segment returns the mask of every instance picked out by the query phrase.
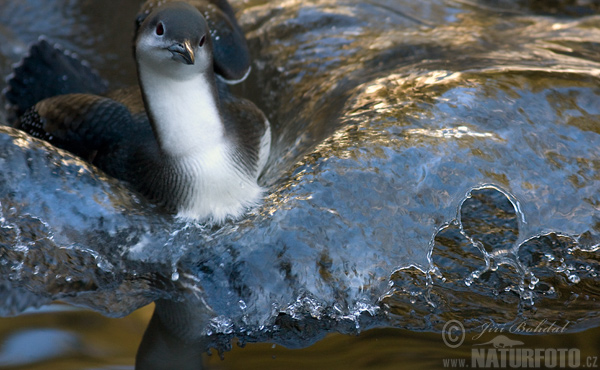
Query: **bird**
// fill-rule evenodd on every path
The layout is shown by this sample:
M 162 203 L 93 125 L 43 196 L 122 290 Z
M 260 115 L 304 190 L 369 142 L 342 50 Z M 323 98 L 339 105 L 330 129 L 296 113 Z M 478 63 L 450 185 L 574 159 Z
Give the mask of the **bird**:
M 156 7 L 143 18 L 136 32 L 134 50 L 139 86 L 102 94 L 103 85 L 90 69 L 43 39 L 31 47 L 30 54 L 14 72 L 4 96 L 17 116 L 13 126 L 75 154 L 95 165 L 109 175 L 124 181 L 160 208 L 181 218 L 216 224 L 241 217 L 248 208 L 259 204 L 266 190 L 257 183 L 268 158 L 271 144 L 270 124 L 264 113 L 251 102 L 231 94 L 225 84 L 217 79 L 213 63 L 213 43 L 207 22 L 198 9 L 186 2 L 168 1 Z M 45 97 L 29 106 L 40 95 L 51 95 L 53 89 L 47 88 L 37 94 L 35 86 L 50 81 L 57 83 L 62 80 L 71 81 L 66 87 L 58 87 L 59 95 Z M 62 73 L 59 77 L 47 70 L 48 65 Z M 83 73 L 91 75 L 88 79 L 80 77 Z M 84 82 L 71 82 L 78 77 Z

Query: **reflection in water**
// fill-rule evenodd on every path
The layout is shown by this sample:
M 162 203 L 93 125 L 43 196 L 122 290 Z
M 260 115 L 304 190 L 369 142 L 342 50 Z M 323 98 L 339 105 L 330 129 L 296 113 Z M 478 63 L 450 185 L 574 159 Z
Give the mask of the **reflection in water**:
M 136 369 L 152 370 L 167 369 L 197 370 L 202 368 L 202 355 L 208 350 L 207 341 L 203 332 L 202 324 L 210 318 L 209 311 L 201 301 L 197 301 L 190 297 L 185 301 L 157 300 L 155 304 L 155 310 L 144 335 L 136 356 Z
M 229 351 L 234 336 L 241 343 L 266 342 L 298 347 L 310 345 L 331 332 L 356 333 L 382 326 L 411 330 L 414 337 L 427 338 L 415 331 L 441 331 L 445 322 L 454 318 L 475 332 L 488 322 L 507 325 L 526 320 L 551 320 L 566 324 L 570 337 L 548 337 L 548 346 L 558 347 L 585 336 L 576 331 L 597 327 L 598 271 L 600 172 L 598 17 L 594 3 L 568 2 L 545 5 L 541 2 L 431 1 L 426 2 L 313 0 L 278 3 L 259 1 L 235 2 L 254 54 L 253 74 L 239 91 L 257 102 L 269 116 L 276 137 L 269 171 L 263 179 L 272 189 L 264 205 L 242 221 L 215 231 L 155 216 L 150 206 L 78 161 L 6 129 L 2 137 L 2 234 L 0 275 L 11 298 L 28 289 L 26 297 L 3 307 L 4 314 L 17 312 L 30 305 L 60 299 L 114 316 L 123 316 L 153 300 L 162 299 L 148 335 L 161 332 L 163 344 L 186 343 L 194 357 L 208 347 Z M 112 85 L 119 83 L 124 60 L 94 60 Z M 104 48 L 105 39 L 88 42 L 72 41 L 86 56 Z M 426 348 L 432 352 L 449 350 L 438 341 Z M 2 52 L 3 72 L 14 54 Z M 213 357 L 207 362 L 218 368 L 223 364 Z M 127 17 L 121 14 L 110 21 L 125 22 Z M 532 346 L 530 338 L 518 340 Z
M 282 346 L 268 343 L 251 343 L 241 346 L 235 342 L 231 351 L 224 354 L 223 358 L 213 351 L 211 355 L 205 357 L 206 367 L 210 369 L 266 369 L 305 369 L 309 367 L 317 369 L 396 369 L 402 365 L 431 369 L 443 368 L 443 359 L 454 358 L 464 358 L 470 360 L 470 352 L 474 345 L 484 343 L 496 337 L 494 333 L 486 333 L 476 340 L 468 336 L 461 348 L 451 349 L 444 344 L 440 333 L 423 332 L 395 329 L 373 329 L 354 336 L 330 334 L 315 345 L 301 349 L 288 349 Z M 26 315 L 8 319 L 0 319 L 2 339 L 24 330 L 46 330 L 50 327 L 60 328 L 70 334 L 77 333 L 79 341 L 69 348 L 71 356 L 60 357 L 53 353 L 53 359 L 34 361 L 31 357 L 20 363 L 22 368 L 53 370 L 78 370 L 86 368 L 103 369 L 133 369 L 133 360 L 139 341 L 152 310 L 150 306 L 122 319 L 111 319 L 82 310 L 64 310 Z M 581 333 L 558 335 L 510 335 L 510 339 L 522 341 L 527 348 L 560 348 L 565 345 L 580 349 L 583 357 L 597 355 L 597 344 L 600 339 L 600 332 L 597 328 Z M 36 348 L 27 343 L 19 352 L 34 354 Z M 5 366 L 0 363 L 0 368 L 15 368 L 15 366 Z M 472 336 L 480 333 L 476 330 Z M 42 350 L 48 347 L 40 346 Z
M 11 369 L 81 370 L 90 368 L 101 369 L 132 369 L 134 356 L 144 329 L 151 313 L 151 307 L 137 311 L 125 319 L 112 319 L 93 312 L 64 305 L 56 304 L 37 310 L 30 310 L 26 313 L 17 317 L 0 319 L 0 369 Z

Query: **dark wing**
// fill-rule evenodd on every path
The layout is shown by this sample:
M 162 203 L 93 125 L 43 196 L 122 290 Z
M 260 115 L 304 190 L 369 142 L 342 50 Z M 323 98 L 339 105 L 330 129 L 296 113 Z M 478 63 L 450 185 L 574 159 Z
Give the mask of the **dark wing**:
M 46 99 L 38 103 L 28 110 L 19 118 L 16 127 L 34 136 L 45 140 L 56 146 L 71 152 L 96 165 L 111 175 L 124 180 L 128 180 L 127 176 L 122 173 L 128 173 L 127 162 L 143 142 L 153 141 L 153 135 L 147 119 L 132 115 L 127 107 L 116 101 L 108 98 L 87 94 L 67 94 Z
M 13 121 L 38 102 L 44 99 L 59 95 L 75 93 L 103 94 L 107 88 L 106 83 L 88 66 L 74 56 L 43 39 L 31 46 L 28 54 L 15 69 L 7 81 L 8 87 L 3 91 L 9 114 L 9 121 Z
M 248 46 L 243 32 L 236 19 L 232 8 L 226 0 L 186 0 L 186 2 L 195 7 L 202 13 L 206 20 L 211 31 L 211 35 L 213 43 L 214 65 L 215 72 L 223 78 L 226 83 L 236 83 L 242 81 L 247 75 L 250 69 L 251 60 Z M 136 20 L 136 34 L 140 26 L 148 15 L 160 4 L 165 2 L 147 1 L 142 6 Z M 175 0 L 165 0 L 168 1 L 177 1 Z
M 167 183 L 163 184 L 158 181 L 162 178 L 165 166 L 160 166 L 164 162 L 145 112 L 134 114 L 124 104 L 109 98 L 87 94 L 67 94 L 46 99 L 33 106 L 17 121 L 16 127 L 34 136 L 47 141 L 55 146 L 66 150 L 90 162 L 111 176 L 130 183 L 135 189 L 166 208 L 173 211 L 168 198 L 172 197 Z M 155 193 L 161 193 L 163 198 L 156 198 Z
M 145 108 L 144 104 L 143 99 L 139 85 L 110 91 L 106 96 L 116 101 L 125 105 L 133 115 L 136 115 L 142 113 L 145 115 Z
M 201 11 L 207 20 L 213 41 L 214 65 L 215 72 L 223 78 L 225 82 L 233 84 L 243 81 L 247 76 L 250 70 L 251 59 L 249 49 L 244 34 L 236 20 L 235 16 L 229 17 L 222 9 L 212 5 Z M 227 1 L 215 1 L 229 6 Z

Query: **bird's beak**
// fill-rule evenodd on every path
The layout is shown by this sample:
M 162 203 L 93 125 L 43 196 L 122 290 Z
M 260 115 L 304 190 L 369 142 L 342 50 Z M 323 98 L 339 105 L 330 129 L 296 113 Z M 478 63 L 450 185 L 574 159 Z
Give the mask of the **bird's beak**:
M 175 43 L 167 48 L 172 54 L 172 58 L 177 61 L 181 62 L 185 64 L 192 65 L 195 63 L 195 56 L 190 41 L 186 40 L 185 42 L 181 43 Z

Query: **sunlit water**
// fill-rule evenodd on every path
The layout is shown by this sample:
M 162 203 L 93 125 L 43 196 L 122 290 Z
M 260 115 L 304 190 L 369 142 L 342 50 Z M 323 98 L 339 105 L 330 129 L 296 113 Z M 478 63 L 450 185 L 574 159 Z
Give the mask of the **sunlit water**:
M 354 334 L 378 327 L 404 329 L 393 334 L 380 328 L 357 338 L 393 338 L 382 347 L 362 339 L 351 340 L 352 354 L 365 350 L 375 364 L 352 361 L 346 367 L 395 368 L 401 360 L 426 368 L 443 366 L 441 358 L 469 358 L 471 348 L 491 340 L 495 335 L 469 340 L 456 350 L 445 345 L 440 334 L 449 320 L 457 320 L 474 336 L 485 327 L 525 328 L 555 321 L 566 333 L 523 338 L 517 331 L 506 335 L 527 347 L 578 348 L 588 356 L 597 356 L 599 311 L 600 175 L 600 18 L 594 2 L 545 5 L 523 1 L 320 1 L 233 1 L 255 57 L 250 80 L 235 90 L 257 102 L 274 125 L 273 155 L 263 180 L 271 189 L 263 206 L 241 221 L 216 230 L 155 215 L 152 207 L 120 185 L 66 154 L 5 128 L 0 137 L 0 173 L 2 312 L 6 315 L 59 299 L 119 318 L 158 298 L 180 299 L 193 292 L 211 311 L 207 319 L 194 324 L 216 349 L 227 350 L 233 337 L 241 343 L 266 342 L 298 348 L 313 344 L 332 332 Z M 129 31 L 138 4 L 113 1 L 101 6 L 58 1 L 8 1 L 0 4 L 1 70 L 5 76 L 25 52 L 27 44 L 43 34 L 83 56 L 115 88 L 136 82 L 128 43 L 115 36 Z M 8 319 L 0 365 L 45 361 L 58 352 L 74 358 L 82 336 L 60 322 L 39 324 L 48 331 L 31 334 L 28 326 L 15 330 L 10 323 Z M 214 352 L 208 363 L 216 368 L 239 365 L 250 352 L 264 357 L 259 365 L 281 368 L 286 355 L 267 345 L 258 351 L 251 344 L 220 359 Z M 23 360 L 19 339 L 29 335 L 71 350 L 42 346 L 35 360 Z M 350 338 L 333 336 L 317 344 L 314 351 L 327 349 L 315 365 L 303 356 L 304 366 L 328 368 L 326 358 Z M 101 355 L 84 357 L 74 368 L 133 363 L 101 350 Z M 400 350 L 415 341 L 422 344 L 422 350 Z

